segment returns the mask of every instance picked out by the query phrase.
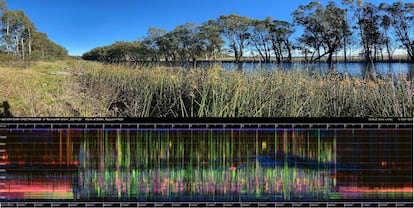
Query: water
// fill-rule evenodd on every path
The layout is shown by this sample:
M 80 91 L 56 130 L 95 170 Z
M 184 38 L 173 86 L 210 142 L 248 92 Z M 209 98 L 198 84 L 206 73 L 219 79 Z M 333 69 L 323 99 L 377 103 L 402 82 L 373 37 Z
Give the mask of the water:
M 406 74 L 411 79 L 414 75 L 414 63 L 400 62 L 388 63 L 384 62 L 369 64 L 358 62 L 338 63 L 333 63 L 333 68 L 341 74 L 345 74 L 351 77 L 357 77 L 362 78 L 366 76 L 367 72 L 371 72 L 371 73 L 384 78 L 386 77 L 391 78 L 391 77 L 398 78 L 398 74 Z M 305 63 L 301 62 L 293 63 L 271 63 L 249 62 L 244 63 L 240 66 L 233 62 L 229 61 L 225 61 L 218 64 L 227 71 L 232 71 L 243 70 L 247 73 L 258 71 L 273 71 L 276 67 L 287 71 L 290 70 L 303 70 L 311 74 L 315 73 L 324 74 L 331 70 L 328 64 L 324 62 L 320 63 Z M 133 68 L 136 64 L 148 67 L 161 66 L 175 66 L 179 67 L 190 68 L 194 66 L 193 63 L 183 62 L 159 62 L 155 63 L 151 62 L 142 62 L 138 63 L 130 63 Z M 209 68 L 213 62 L 205 61 L 198 61 L 196 64 L 197 67 L 205 68 Z
M 410 76 L 414 76 L 414 63 L 375 63 L 372 65 L 368 65 L 364 63 L 335 63 L 333 66 L 334 69 L 343 74 L 347 74 L 353 77 L 364 77 L 368 69 L 382 76 L 388 76 L 393 75 L 395 76 L 401 73 L 406 74 Z M 328 72 L 330 68 L 327 63 L 284 63 L 280 64 L 274 63 L 257 63 L 248 62 L 244 63 L 242 68 L 247 72 L 260 71 L 260 70 L 271 71 L 276 68 L 280 68 L 286 70 L 291 70 L 302 69 L 306 71 L 323 74 Z M 220 65 L 226 70 L 237 70 L 238 66 L 234 63 L 230 62 L 225 62 Z
M 406 74 L 411 79 L 414 75 L 414 63 L 400 62 L 388 63 L 384 62 L 369 64 L 359 62 L 341 63 L 333 63 L 333 68 L 340 73 L 352 77 L 357 77 L 362 78 L 366 76 L 368 71 L 369 72 L 383 78 L 398 78 L 398 74 Z M 270 72 L 277 68 L 285 70 L 303 70 L 311 74 L 315 73 L 324 74 L 331 70 L 328 64 L 324 62 L 320 63 L 299 63 L 301 62 L 293 63 L 271 63 L 249 62 L 242 63 L 241 67 L 233 62 L 221 62 L 219 66 L 228 71 L 232 71 L 243 70 L 247 73 L 258 71 L 268 71 Z M 173 63 L 159 62 L 155 66 L 179 66 L 187 68 L 193 67 L 193 63 L 183 63 L 179 62 Z M 207 68 L 214 62 L 199 61 L 196 65 L 198 67 Z M 155 65 L 148 65 L 153 66 Z

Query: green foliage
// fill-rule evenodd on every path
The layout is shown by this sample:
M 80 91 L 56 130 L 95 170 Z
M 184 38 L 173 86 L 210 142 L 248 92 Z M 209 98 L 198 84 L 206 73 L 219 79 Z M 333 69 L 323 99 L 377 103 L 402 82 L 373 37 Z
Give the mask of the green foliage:
M 312 2 L 307 5 L 301 5 L 298 10 L 292 13 L 295 23 L 304 27 L 304 32 L 300 38 L 299 41 L 304 44 L 307 48 L 313 50 L 311 60 L 319 60 L 324 56 L 328 55 L 327 63 L 332 64 L 332 55 L 336 52 L 341 49 L 344 43 L 343 35 L 349 35 L 349 25 L 346 16 L 346 11 L 337 7 L 334 2 L 330 1 L 326 7 L 324 8 L 320 2 Z M 314 55 L 317 51 L 317 54 L 314 58 Z
M 67 52 L 64 48 L 49 40 L 46 34 L 37 31 L 34 25 L 22 10 L 15 11 L 9 10 L 8 11 L 4 1 L 0 1 L 0 24 L 1 28 L 0 35 L 0 51 L 10 54 L 13 54 L 23 60 L 28 59 L 59 59 L 67 57 Z
M 106 46 L 95 48 L 83 54 L 82 57 L 85 60 L 92 60 L 110 63 L 136 62 L 141 61 L 146 61 L 150 56 L 149 51 L 142 43 L 137 41 L 131 42 L 124 42 L 120 41 L 108 46 Z
M 224 41 L 221 37 L 221 30 L 219 26 L 216 21 L 212 20 L 209 20 L 201 25 L 200 30 L 200 35 L 204 40 L 206 44 L 206 46 L 205 50 L 206 54 L 205 55 L 214 61 L 216 61 L 222 50 L 223 44 L 224 46 Z
M 387 18 L 389 14 L 388 21 L 383 22 L 386 27 L 392 25 L 394 29 L 396 35 L 401 44 L 406 50 L 408 55 L 413 62 L 414 60 L 414 3 L 402 3 L 401 0 L 390 5 L 383 3 L 379 5 L 379 8 L 387 13 L 383 16 Z
M 7 66 L 13 63 L 14 62 L 19 60 L 18 57 L 15 56 L 11 54 L 8 54 L 4 52 L 0 52 L 0 66 Z
M 359 34 L 361 38 L 361 45 L 363 46 L 365 58 L 367 62 L 371 62 L 375 61 L 376 56 L 375 55 L 376 51 L 375 49 L 377 45 L 381 43 L 381 34 L 379 30 L 380 22 L 380 16 L 378 13 L 378 8 L 371 3 L 365 3 L 356 9 L 355 15 L 357 16 L 358 23 Z
M 249 30 L 251 23 L 251 19 L 244 16 L 240 16 L 236 14 L 232 14 L 227 16 L 221 16 L 216 20 L 221 29 L 222 34 L 230 46 L 230 50 L 234 53 L 235 62 L 238 63 L 240 62 L 244 52 L 245 47 L 250 36 Z
M 250 38 L 250 44 L 254 45 L 262 59 L 262 61 L 270 61 L 271 57 L 271 51 L 272 49 L 277 62 L 280 63 L 286 61 L 290 62 L 292 59 L 292 52 L 293 46 L 291 45 L 290 38 L 294 31 L 293 29 L 293 25 L 288 22 L 284 21 L 276 20 L 271 17 L 268 17 L 264 20 L 253 20 L 252 25 L 252 34 Z
M 66 49 L 55 43 L 50 40 L 49 39 L 45 33 L 40 32 L 36 32 L 33 36 L 33 41 L 32 48 L 33 52 L 32 57 L 36 59 L 59 59 L 66 58 L 68 53 Z
M 3 12 L 7 11 L 7 5 L 5 1 L 6 0 L 0 0 L 0 17 L 3 13 Z
M 414 62 L 414 13 L 414 4 L 410 3 L 395 2 L 391 5 L 384 3 L 377 6 L 367 2 L 356 0 L 342 0 L 342 7 L 337 6 L 333 0 L 324 5 L 320 2 L 311 2 L 306 5 L 301 5 L 292 14 L 294 22 L 292 23 L 275 19 L 268 17 L 263 20 L 255 19 L 235 14 L 223 15 L 215 19 L 209 20 L 199 25 L 192 23 L 182 24 L 170 31 L 158 28 L 149 28 L 147 36 L 133 43 L 140 46 L 130 50 L 131 43 L 115 44 L 110 46 L 98 47 L 91 50 L 84 54 L 83 59 L 88 60 L 95 60 L 110 63 L 118 63 L 127 61 L 174 62 L 195 62 L 201 59 L 215 62 L 220 58 L 232 56 L 235 63 L 241 63 L 245 57 L 249 56 L 256 60 L 257 56 L 262 62 L 292 62 L 294 53 L 300 53 L 306 61 L 317 62 L 324 59 L 328 64 L 333 64 L 333 56 L 338 56 L 338 52 L 343 52 L 344 61 L 347 62 L 347 52 L 356 48 L 361 49 L 366 62 L 373 62 L 383 60 L 383 50 L 388 54 L 388 60 L 392 60 L 392 54 L 396 48 L 394 42 L 399 41 L 401 46 L 405 48 L 410 59 Z M 296 40 L 292 40 L 296 25 L 303 27 L 303 32 Z M 396 33 L 396 40 L 389 34 Z

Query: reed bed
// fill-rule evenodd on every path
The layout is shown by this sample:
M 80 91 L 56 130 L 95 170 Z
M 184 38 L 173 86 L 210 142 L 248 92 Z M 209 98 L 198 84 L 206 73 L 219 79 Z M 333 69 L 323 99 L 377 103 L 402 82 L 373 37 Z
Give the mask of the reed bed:
M 246 74 L 239 71 L 225 71 L 217 65 L 208 69 L 197 68 L 193 69 L 158 67 L 150 69 L 146 68 L 131 69 L 126 67 L 93 63 L 83 63 L 83 74 L 77 81 L 80 92 L 80 98 L 85 98 L 82 105 L 76 105 L 81 116 L 112 116 L 135 117 L 410 117 L 414 116 L 413 103 L 414 87 L 405 74 L 400 74 L 398 80 L 388 79 L 378 79 L 374 81 L 366 79 L 347 77 L 335 72 L 323 75 L 319 74 L 311 74 L 301 69 L 286 71 L 277 68 L 272 71 L 257 71 Z

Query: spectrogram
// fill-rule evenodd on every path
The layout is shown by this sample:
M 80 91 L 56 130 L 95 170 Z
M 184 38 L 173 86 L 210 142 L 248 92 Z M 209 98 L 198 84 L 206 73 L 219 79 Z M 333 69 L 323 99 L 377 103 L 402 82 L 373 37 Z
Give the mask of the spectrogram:
M 413 196 L 413 147 L 412 128 L 302 128 L 286 127 L 264 128 L 175 128 L 171 126 L 164 128 L 104 128 L 53 127 L 47 128 L 0 128 L 0 134 L 5 147 L 1 154 L 3 190 L 2 201 L 48 200 L 95 201 L 107 200 L 111 201 L 194 202 L 278 202 L 334 201 L 412 200 Z

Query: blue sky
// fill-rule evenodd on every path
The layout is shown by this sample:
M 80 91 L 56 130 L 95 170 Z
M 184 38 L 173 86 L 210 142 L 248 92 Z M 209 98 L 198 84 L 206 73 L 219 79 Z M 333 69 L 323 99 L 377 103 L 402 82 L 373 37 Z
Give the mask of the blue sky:
M 277 19 L 291 21 L 291 13 L 301 4 L 308 4 L 310 0 L 6 0 L 10 10 L 23 10 L 35 24 L 39 31 L 47 33 L 51 40 L 63 46 L 68 50 L 70 55 L 80 55 L 89 50 L 96 47 L 111 44 L 117 40 L 130 41 L 135 40 L 146 35 L 147 30 L 150 26 L 171 30 L 178 25 L 190 22 L 201 23 L 211 19 L 215 19 L 219 16 L 234 13 L 252 18 L 263 19 L 269 15 Z M 375 5 L 379 2 L 394 2 L 385 0 L 371 0 Z M 328 0 L 320 0 L 325 5 Z M 339 4 L 341 0 L 335 0 Z

